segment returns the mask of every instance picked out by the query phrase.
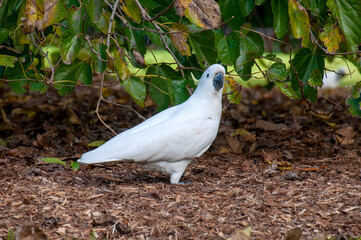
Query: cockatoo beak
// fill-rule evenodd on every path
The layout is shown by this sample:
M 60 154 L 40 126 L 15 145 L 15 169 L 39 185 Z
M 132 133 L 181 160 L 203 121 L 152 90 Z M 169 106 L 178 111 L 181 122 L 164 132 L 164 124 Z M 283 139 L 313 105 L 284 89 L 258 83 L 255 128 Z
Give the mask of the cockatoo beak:
M 213 80 L 213 85 L 217 91 L 221 89 L 223 87 L 224 79 L 224 74 L 222 72 L 218 72 L 215 76 Z

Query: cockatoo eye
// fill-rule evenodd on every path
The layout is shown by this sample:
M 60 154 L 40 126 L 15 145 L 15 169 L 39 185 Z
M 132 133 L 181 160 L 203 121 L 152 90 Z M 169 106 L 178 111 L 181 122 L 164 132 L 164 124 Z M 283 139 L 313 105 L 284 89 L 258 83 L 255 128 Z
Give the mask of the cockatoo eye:
M 209 77 L 209 74 L 207 74 L 207 77 Z

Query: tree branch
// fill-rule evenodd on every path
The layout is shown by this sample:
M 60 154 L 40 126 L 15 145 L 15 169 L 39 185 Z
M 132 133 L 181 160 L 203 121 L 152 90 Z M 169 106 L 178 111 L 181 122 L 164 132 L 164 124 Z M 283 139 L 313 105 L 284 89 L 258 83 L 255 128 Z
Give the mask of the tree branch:
M 30 36 L 36 48 L 40 49 L 39 50 L 47 60 L 51 69 L 52 73 L 51 75 L 50 82 L 53 82 L 54 81 L 54 77 L 55 73 L 54 67 L 51 62 L 49 58 L 48 59 L 48 54 L 44 52 L 41 48 L 36 42 L 34 38 L 33 33 L 30 33 Z

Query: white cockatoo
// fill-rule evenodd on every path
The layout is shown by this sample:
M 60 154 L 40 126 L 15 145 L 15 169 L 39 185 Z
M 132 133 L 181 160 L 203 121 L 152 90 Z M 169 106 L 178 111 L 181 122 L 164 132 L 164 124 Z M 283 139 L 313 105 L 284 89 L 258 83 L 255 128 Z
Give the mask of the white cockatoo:
M 195 91 L 189 99 L 181 104 L 167 109 L 157 114 L 138 125 L 121 133 L 94 150 L 88 152 L 82 155 L 78 162 L 89 164 L 116 161 L 141 163 L 144 169 L 160 171 L 170 174 L 170 182 L 174 184 L 178 183 L 186 168 L 193 159 L 202 155 L 210 146 L 216 137 L 220 123 L 222 107 L 222 91 L 225 78 L 225 71 L 224 67 L 218 64 L 213 64 L 203 74 Z

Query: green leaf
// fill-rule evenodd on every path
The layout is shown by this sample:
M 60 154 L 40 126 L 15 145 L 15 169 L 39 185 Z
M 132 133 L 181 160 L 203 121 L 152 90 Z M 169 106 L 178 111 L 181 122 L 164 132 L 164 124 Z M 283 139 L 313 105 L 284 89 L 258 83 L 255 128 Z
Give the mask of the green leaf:
M 41 160 L 48 163 L 53 163 L 57 164 L 66 165 L 66 162 L 58 158 L 42 158 Z
M 361 97 L 357 98 L 353 98 L 351 95 L 346 101 L 346 103 L 349 107 L 348 109 L 352 116 L 357 116 L 361 117 Z
M 144 31 L 133 30 L 129 28 L 126 28 L 125 31 L 127 38 L 128 36 L 129 41 L 127 41 L 128 47 L 128 48 L 131 52 L 133 49 L 136 49 L 143 57 L 146 52 L 145 40 L 145 36 Z M 133 25 L 136 27 L 141 27 L 141 25 L 135 24 Z
M 327 5 L 331 11 L 333 15 L 336 16 L 341 27 L 342 32 L 344 33 L 345 37 L 350 43 L 351 45 L 356 46 L 360 45 L 361 43 L 361 2 L 358 0 L 328 0 Z
M 76 79 L 77 79 L 87 85 L 90 85 L 92 82 L 92 72 L 91 68 L 86 62 L 82 62 L 78 68 L 77 73 Z
M 44 93 L 47 89 L 48 87 L 49 86 L 44 83 L 45 82 L 39 81 L 30 81 L 30 85 L 29 90 L 33 92 L 40 92 Z
M 276 86 L 283 94 L 292 99 L 294 99 L 298 98 L 295 93 L 291 86 L 291 83 L 289 82 L 283 82 L 275 81 L 275 84 Z
M 272 5 L 273 21 L 273 26 L 275 34 L 278 39 L 281 39 L 287 33 L 289 21 L 288 12 L 288 7 L 287 0 L 272 0 L 271 5 Z
M 69 30 L 64 32 L 60 40 L 60 49 L 61 57 L 64 63 L 69 65 L 72 61 L 74 61 L 82 47 L 84 40 L 81 35 L 75 35 L 71 30 L 70 32 Z
M 323 81 L 323 76 L 320 71 L 320 70 L 316 68 L 312 72 L 311 77 L 308 81 L 308 82 L 311 86 L 318 87 L 322 87 L 323 84 L 322 79 Z
M 217 44 L 217 48 L 218 56 L 219 59 L 223 64 L 234 65 L 236 60 L 239 55 L 240 51 L 239 47 L 240 43 L 240 36 L 237 32 L 233 32 L 228 35 L 220 40 Z
M 16 62 L 17 58 L 18 57 L 7 55 L 0 55 L 0 65 L 2 66 L 15 67 L 14 62 Z
M 107 60 L 107 52 L 106 54 L 107 46 L 104 44 L 99 42 L 97 43 L 92 45 L 94 49 L 94 50 L 100 54 L 100 59 L 99 59 L 97 55 L 91 51 L 91 54 L 92 60 L 94 63 L 94 72 L 99 73 L 103 73 L 106 69 L 106 62 L 104 61 L 99 60 L 101 59 L 103 60 Z M 87 45 L 88 47 L 90 46 L 88 45 Z
M 129 16 L 136 22 L 140 23 L 141 21 L 141 14 L 140 10 L 138 6 L 134 0 L 125 0 L 125 7 L 123 9 L 127 14 Z
M 78 161 L 72 162 L 74 161 L 71 161 L 70 166 L 72 169 L 73 171 L 74 169 L 74 171 L 79 169 L 79 162 Z
M 270 80 L 273 81 L 285 81 L 289 74 L 289 73 L 287 69 L 285 64 L 283 63 L 275 63 L 271 65 L 267 72 L 267 74 Z
M 78 60 L 76 60 L 70 65 L 61 64 L 55 71 L 54 81 L 55 83 L 55 89 L 57 89 L 59 93 L 59 94 L 64 95 L 70 94 L 74 89 L 75 85 L 78 80 L 85 83 L 86 84 L 91 84 L 92 80 L 92 75 L 90 66 L 85 62 L 82 62 Z
M 322 56 L 316 53 L 312 53 L 310 49 L 306 48 L 302 48 L 295 56 L 292 60 L 291 63 L 297 73 L 297 77 L 293 70 L 291 73 L 291 79 L 292 87 L 299 98 L 301 96 L 300 87 L 298 79 L 303 82 L 304 88 L 304 94 L 309 100 L 313 102 L 317 100 L 317 89 L 309 85 L 308 83 L 312 76 L 313 71 L 317 68 L 321 75 L 323 75 L 324 69 L 324 60 Z
M 100 140 L 96 141 L 95 141 L 88 144 L 89 147 L 98 147 L 104 144 L 106 141 Z
M 85 31 L 88 27 L 88 18 L 85 17 L 86 12 L 84 8 L 82 7 L 77 9 L 74 7 L 73 7 L 69 9 L 67 17 L 68 22 L 73 32 L 77 34 L 84 33 L 84 29 Z
M 241 9 L 240 1 L 238 0 L 220 0 L 218 3 L 220 7 L 223 20 L 227 21 L 227 25 L 233 30 L 240 30 L 242 25 L 244 24 L 245 18 L 242 14 Z
M 203 62 L 207 63 L 207 65 L 210 65 L 216 63 L 217 54 L 215 46 L 215 40 L 214 33 L 210 30 L 207 31 L 199 32 L 191 34 L 189 37 L 190 43 L 195 54 L 201 66 Z
M 167 84 L 168 82 L 168 86 L 170 97 L 171 103 L 173 106 L 176 105 L 180 104 L 186 101 L 188 98 L 189 97 L 188 92 L 186 88 L 187 83 L 185 79 L 180 80 L 176 80 L 168 79 Z
M 243 16 L 248 16 L 253 10 L 255 5 L 255 1 L 253 0 L 240 0 L 241 10 Z
M 120 82 L 120 83 L 130 95 L 139 106 L 144 107 L 144 102 L 146 95 L 146 88 L 144 82 L 140 79 L 136 77 L 128 77 L 124 82 Z
M 88 4 L 86 9 L 91 21 L 91 22 L 96 23 L 98 22 L 101 16 L 103 8 L 102 5 L 103 5 L 103 1 L 101 0 L 89 0 Z
M 175 72 L 171 67 L 165 64 L 160 65 L 154 65 L 149 67 L 147 71 L 147 75 L 152 75 L 148 80 L 152 83 L 149 86 L 149 94 L 153 101 L 158 105 L 157 110 L 161 111 L 168 108 L 170 102 L 174 105 L 178 104 L 184 101 L 188 98 L 188 94 L 185 89 L 186 81 L 182 77 L 179 72 Z
M 243 80 L 249 80 L 251 77 L 252 69 L 253 64 L 254 66 L 254 59 L 259 57 L 259 56 L 263 54 L 264 50 L 263 42 L 262 37 L 258 34 L 253 32 L 249 32 L 248 34 L 241 37 L 240 42 L 240 54 L 236 61 L 235 68 L 238 74 L 240 75 Z
M 293 36 L 296 38 L 302 39 L 302 46 L 306 47 L 310 42 L 310 36 L 309 38 L 310 29 L 310 25 L 308 16 L 307 12 L 303 6 L 295 0 L 289 0 L 288 3 L 288 12 L 290 20 L 290 24 Z

